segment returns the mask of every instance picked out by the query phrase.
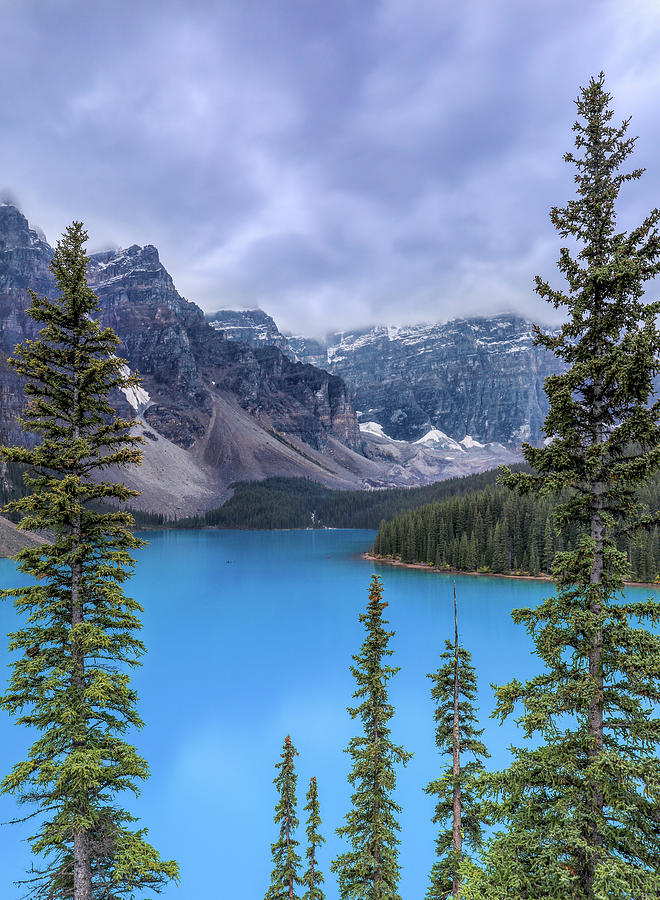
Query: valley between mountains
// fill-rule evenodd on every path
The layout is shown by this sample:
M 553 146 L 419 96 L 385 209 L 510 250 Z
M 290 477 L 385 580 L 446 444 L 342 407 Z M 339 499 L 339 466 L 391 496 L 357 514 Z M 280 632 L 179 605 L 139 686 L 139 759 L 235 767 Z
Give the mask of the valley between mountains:
M 222 310 L 210 315 L 178 293 L 154 246 L 135 246 L 90 255 L 88 280 L 99 299 L 101 321 L 115 330 L 121 341 L 119 353 L 142 379 L 142 388 L 113 397 L 118 410 L 137 419 L 136 431 L 145 438 L 143 466 L 122 472 L 122 479 L 142 493 L 135 507 L 172 518 L 194 515 L 222 504 L 231 494 L 231 483 L 277 476 L 304 477 L 336 489 L 370 489 L 422 485 L 519 461 L 521 441 L 541 442 L 546 405 L 542 382 L 557 364 L 553 356 L 534 346 L 531 322 L 512 315 L 457 320 L 441 324 L 371 328 L 328 335 L 323 339 L 282 334 L 263 310 Z M 25 402 L 22 383 L 7 361 L 17 343 L 36 335 L 37 325 L 26 315 L 30 290 L 53 297 L 56 289 L 49 268 L 53 248 L 13 204 L 0 204 L 0 439 L 9 444 L 30 440 L 16 421 Z

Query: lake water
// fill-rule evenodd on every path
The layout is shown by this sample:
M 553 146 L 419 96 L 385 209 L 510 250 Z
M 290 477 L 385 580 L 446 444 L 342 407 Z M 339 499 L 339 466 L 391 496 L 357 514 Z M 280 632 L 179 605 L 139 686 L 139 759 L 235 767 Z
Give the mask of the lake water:
M 304 856 L 304 798 L 311 776 L 317 776 L 325 843 L 320 853 L 327 900 L 339 897 L 329 863 L 342 846 L 333 833 L 349 807 L 348 756 L 342 751 L 358 728 L 346 711 L 355 685 L 348 668 L 365 635 L 357 617 L 365 607 L 371 573 L 383 577 L 395 664 L 402 668 L 390 683 L 390 697 L 397 712 L 391 723 L 393 739 L 416 756 L 399 774 L 397 798 L 401 806 L 401 895 L 407 900 L 423 900 L 434 851 L 433 801 L 422 789 L 438 773 L 441 762 L 434 746 L 433 710 L 426 673 L 436 670 L 445 639 L 453 636 L 452 576 L 379 565 L 359 557 L 374 539 L 370 530 L 269 532 L 193 531 L 149 533 L 150 546 L 140 552 L 130 591 L 145 607 L 142 637 L 149 652 L 133 677 L 146 727 L 132 738 L 152 768 L 139 800 L 125 802 L 149 829 L 149 838 L 164 857 L 179 860 L 182 884 L 169 886 L 160 896 L 182 900 L 251 900 L 265 896 L 271 869 L 270 843 L 276 839 L 274 775 L 284 738 L 289 733 L 300 754 L 297 760 L 301 852 Z M 510 620 L 511 608 L 536 604 L 553 589 L 548 583 L 498 578 L 455 576 L 462 642 L 472 653 L 479 680 L 481 713 L 494 768 L 507 764 L 507 747 L 518 738 L 513 722 L 501 727 L 488 717 L 494 703 L 490 683 L 528 677 L 539 668 L 526 632 Z M 15 900 L 26 892 L 11 883 L 22 877 L 30 858 L 22 838 L 30 832 L 24 824 L 0 829 L 0 896 Z M 29 736 L 0 713 L 0 775 L 25 756 Z M 1 635 L 18 626 L 12 605 L 0 604 Z M 0 582 L 4 587 L 18 582 L 12 562 L 0 560 Z M 19 811 L 11 798 L 1 797 L 0 821 L 5 822 Z M 0 646 L 4 680 L 9 657 L 6 638 Z M 635 597 L 649 596 L 649 589 L 634 588 Z

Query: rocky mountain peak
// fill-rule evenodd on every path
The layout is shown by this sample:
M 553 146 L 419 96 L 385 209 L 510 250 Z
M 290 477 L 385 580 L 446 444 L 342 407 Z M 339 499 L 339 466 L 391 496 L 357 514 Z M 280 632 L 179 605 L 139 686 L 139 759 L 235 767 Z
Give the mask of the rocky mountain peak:
M 478 442 L 518 446 L 522 440 L 540 441 L 547 405 L 543 387 L 544 378 L 556 370 L 557 362 L 551 353 L 535 346 L 532 323 L 518 315 L 505 313 L 444 322 L 397 326 L 382 325 L 330 335 L 323 346 L 290 337 L 290 343 L 299 358 L 324 366 L 347 382 L 361 423 L 377 423 L 390 438 L 414 442 L 424 438 L 432 428 L 459 442 L 468 434 Z
M 312 465 L 332 480 L 336 473 L 308 461 L 310 447 L 323 454 L 329 442 L 359 450 L 360 439 L 356 416 L 341 378 L 285 357 L 277 347 L 227 341 L 222 333 L 212 328 L 197 305 L 181 297 L 153 245 L 123 247 L 90 255 L 87 280 L 99 299 L 100 320 L 114 329 L 122 342 L 118 352 L 143 379 L 143 394 L 116 398 L 117 403 L 127 403 L 139 412 L 154 441 L 164 438 L 164 445 L 193 454 L 213 483 L 223 484 L 225 469 L 233 477 L 281 474 L 282 452 L 287 457 L 286 474 L 295 474 Z M 19 444 L 25 437 L 15 423 L 24 402 L 22 382 L 7 365 L 6 359 L 18 342 L 35 335 L 35 323 L 27 314 L 31 289 L 44 296 L 56 296 L 56 286 L 49 265 L 54 251 L 15 207 L 7 204 L 0 207 L 0 439 Z M 240 420 L 247 445 L 234 447 L 233 419 Z M 229 417 L 224 428 L 218 426 L 220 406 Z M 246 460 L 242 468 L 234 466 L 233 458 Z M 295 441 L 308 448 L 297 451 Z M 262 326 L 270 318 L 261 314 Z
M 187 303 L 176 290 L 173 280 L 161 262 L 157 248 L 152 245 L 139 246 L 134 244 L 124 249 L 110 250 L 90 255 L 88 273 L 90 285 L 95 289 L 101 290 L 107 301 L 112 296 L 115 304 L 120 301 L 141 304 L 164 304 L 175 311 Z
M 31 228 L 26 217 L 16 206 L 8 202 L 2 202 L 0 206 L 0 252 L 20 249 L 37 250 L 50 249 L 42 234 L 35 229 Z
M 229 340 L 246 343 L 253 347 L 275 346 L 292 359 L 297 360 L 297 356 L 293 351 L 286 337 L 281 333 L 272 317 L 258 307 L 253 309 L 239 310 L 221 309 L 214 313 L 206 314 L 206 320 L 215 329 L 220 332 Z

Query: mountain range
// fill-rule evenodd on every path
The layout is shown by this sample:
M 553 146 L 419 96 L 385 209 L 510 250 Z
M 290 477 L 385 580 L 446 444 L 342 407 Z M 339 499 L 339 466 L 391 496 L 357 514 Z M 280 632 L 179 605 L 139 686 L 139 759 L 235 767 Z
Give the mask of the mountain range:
M 391 439 L 412 442 L 422 439 L 433 428 L 459 441 L 466 435 L 481 443 L 499 442 L 508 446 L 518 446 L 523 439 L 536 443 L 543 440 L 542 425 L 547 413 L 547 401 L 543 388 L 544 379 L 558 368 L 556 358 L 545 349 L 534 346 L 533 323 L 512 314 L 397 327 L 377 326 L 362 330 L 329 334 L 323 341 L 281 334 L 272 318 L 261 310 L 232 311 L 222 310 L 206 317 L 212 325 L 229 339 L 247 342 L 252 346 L 275 344 L 291 358 L 318 366 L 341 377 L 347 385 L 361 423 L 376 422 Z
M 271 317 L 261 310 L 221 310 L 210 316 L 178 293 L 154 246 L 134 246 L 90 255 L 87 279 L 100 300 L 100 319 L 119 334 L 121 355 L 142 378 L 142 388 L 113 398 L 118 411 L 136 414 L 138 431 L 145 439 L 144 464 L 121 477 L 142 492 L 139 507 L 173 516 L 193 514 L 224 502 L 232 482 L 278 475 L 307 477 L 335 488 L 370 488 L 420 484 L 477 471 L 520 459 L 520 440 L 540 441 L 545 408 L 542 379 L 554 369 L 554 359 L 533 345 L 531 324 L 520 317 L 506 315 L 400 328 L 379 327 L 330 335 L 325 340 L 283 335 Z M 26 313 L 30 290 L 53 297 L 56 292 L 49 265 L 54 250 L 14 205 L 0 204 L 0 438 L 9 443 L 31 440 L 16 423 L 24 402 L 22 383 L 6 361 L 17 342 L 36 336 L 37 326 Z

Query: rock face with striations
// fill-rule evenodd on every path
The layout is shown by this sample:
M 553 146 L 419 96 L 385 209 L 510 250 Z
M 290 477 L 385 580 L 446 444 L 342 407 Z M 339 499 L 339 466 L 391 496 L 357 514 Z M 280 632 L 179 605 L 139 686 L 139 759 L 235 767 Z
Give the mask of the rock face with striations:
M 98 296 L 104 322 L 114 329 L 122 341 L 120 351 L 132 370 L 140 371 L 150 403 L 142 413 L 145 420 L 176 444 L 187 449 L 203 434 L 210 418 L 211 396 L 200 369 L 197 345 L 206 327 L 201 309 L 180 297 L 169 274 L 162 265 L 155 247 L 134 245 L 124 250 L 104 252 L 90 256 L 88 271 L 89 284 Z
M 230 340 L 246 343 L 253 347 L 273 346 L 277 347 L 289 357 L 296 359 L 287 339 L 279 330 L 273 318 L 259 308 L 243 310 L 233 310 L 225 309 L 212 313 L 206 313 L 206 320 L 213 328 L 221 332 L 223 336 Z
M 377 327 L 363 331 L 340 333 L 329 337 L 325 350 L 327 369 L 340 376 L 348 385 L 361 422 L 374 422 L 381 426 L 386 434 L 398 440 L 417 441 L 432 428 L 438 429 L 459 442 L 467 435 L 483 443 L 496 442 L 515 446 L 526 440 L 535 443 L 543 439 L 542 427 L 547 411 L 547 402 L 543 387 L 544 378 L 557 370 L 557 360 L 550 352 L 534 346 L 531 323 L 513 314 L 456 320 L 443 324 L 397 327 Z M 291 347 L 302 360 L 308 358 L 303 342 L 290 338 Z M 314 348 L 313 357 L 318 360 L 318 350 Z
M 356 417 L 341 379 L 306 364 L 290 360 L 274 347 L 257 348 L 229 341 L 206 323 L 202 309 L 180 297 L 154 246 L 134 247 L 94 254 L 89 259 L 89 283 L 99 297 L 102 321 L 112 327 L 121 339 L 120 352 L 143 378 L 146 401 L 140 411 L 146 421 L 181 448 L 190 448 L 204 435 L 211 418 L 215 391 L 231 392 L 238 404 L 270 430 L 323 450 L 331 437 L 350 447 L 359 448 L 360 440 Z M 26 314 L 29 298 L 28 288 L 51 297 L 55 292 L 54 280 L 48 268 L 54 251 L 13 205 L 0 205 L 0 375 L 3 384 L 0 399 L 0 424 L 3 440 L 25 440 L 15 421 L 23 403 L 22 386 L 6 362 L 16 343 L 36 334 L 35 324 Z
M 556 370 L 557 362 L 553 355 L 533 345 L 532 323 L 519 316 L 507 315 L 461 319 L 441 324 L 394 327 L 379 326 L 352 332 L 329 334 L 325 340 L 281 334 L 272 318 L 261 310 L 221 311 L 207 318 L 231 340 L 247 340 L 253 347 L 270 343 L 290 357 L 339 375 L 348 387 L 361 424 L 376 423 L 394 440 L 417 441 L 432 429 L 438 429 L 458 442 L 468 435 L 480 442 L 519 446 L 524 439 L 536 443 L 543 439 L 542 427 L 547 411 L 547 400 L 542 386 L 546 376 Z
M 29 439 L 17 423 L 17 417 L 23 405 L 23 382 L 8 364 L 7 359 L 18 342 L 36 335 L 39 326 L 25 313 L 30 301 L 29 289 L 41 295 L 52 289 L 54 283 L 49 267 L 53 252 L 41 234 L 29 227 L 26 218 L 13 206 L 3 202 L 0 206 L 0 430 L 3 438 L 11 443 L 18 443 Z
M 202 436 L 211 417 L 213 392 L 223 389 L 234 394 L 242 407 L 278 432 L 295 437 L 322 451 L 331 435 L 351 448 L 359 445 L 359 434 L 356 418 L 341 379 L 306 364 L 291 361 L 275 347 L 254 348 L 244 343 L 229 342 L 221 332 L 209 326 L 201 309 L 178 294 L 170 276 L 161 263 L 155 246 L 147 246 L 93 255 L 89 262 L 89 283 L 98 295 L 105 321 L 113 327 L 122 340 L 122 351 L 132 368 L 139 370 L 153 402 L 144 412 L 145 419 L 180 446 L 190 447 Z

